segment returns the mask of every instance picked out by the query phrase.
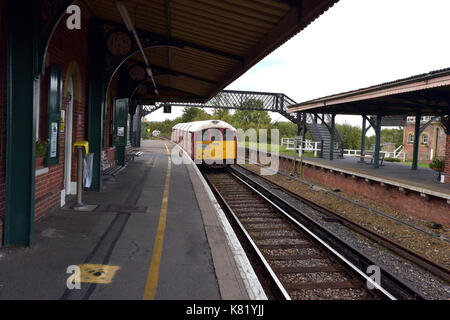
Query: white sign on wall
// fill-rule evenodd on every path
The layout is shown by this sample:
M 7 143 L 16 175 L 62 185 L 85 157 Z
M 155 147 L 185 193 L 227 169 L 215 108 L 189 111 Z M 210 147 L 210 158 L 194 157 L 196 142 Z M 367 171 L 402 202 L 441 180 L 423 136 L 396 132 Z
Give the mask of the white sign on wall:
M 51 130 L 50 149 L 50 157 L 53 158 L 57 156 L 57 146 L 58 138 L 57 140 L 58 134 L 58 123 L 56 122 L 52 122 L 51 126 Z

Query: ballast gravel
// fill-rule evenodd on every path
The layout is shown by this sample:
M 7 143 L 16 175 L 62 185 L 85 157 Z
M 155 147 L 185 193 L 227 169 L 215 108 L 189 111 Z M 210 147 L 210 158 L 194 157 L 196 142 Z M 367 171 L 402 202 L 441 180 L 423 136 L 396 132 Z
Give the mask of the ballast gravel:
M 295 206 L 302 209 L 310 217 L 342 240 L 351 245 L 371 258 L 377 265 L 382 266 L 387 270 L 404 280 L 407 284 L 421 292 L 426 298 L 436 300 L 446 300 L 450 299 L 450 285 L 432 274 L 420 268 L 367 238 L 338 223 L 332 222 L 327 222 L 322 214 L 310 208 L 304 204 L 285 193 L 279 188 L 273 188 L 273 192 L 278 195 L 281 196 Z M 326 195 L 308 188 L 302 183 L 278 174 L 266 178 L 279 184 L 289 186 L 289 191 L 298 190 L 305 190 L 302 192 L 313 194 L 314 201 L 319 202 L 320 197 L 325 197 Z M 450 253 L 449 247 L 439 242 L 439 248 L 431 250 L 442 259 L 441 261 L 448 261 L 448 257 Z M 373 229 L 383 228 L 380 225 L 388 224 L 385 219 L 370 217 L 367 214 L 365 219 L 373 221 Z M 292 235 L 292 232 L 278 230 L 274 231 L 265 231 L 264 234 L 283 235 Z M 244 167 L 257 174 L 259 173 L 259 167 L 254 165 L 245 165 Z M 402 238 L 402 245 L 408 239 L 417 246 L 421 240 L 413 237 L 414 238 Z M 256 177 L 255 180 L 268 187 L 271 185 L 262 178 Z M 355 206 L 354 210 L 350 207 L 343 211 L 351 216 L 353 211 L 361 210 Z M 240 171 L 244 174 L 248 174 L 245 169 L 234 166 L 236 170 Z M 315 294 L 307 290 L 302 294 L 309 296 Z M 255 234 L 262 235 L 260 232 Z

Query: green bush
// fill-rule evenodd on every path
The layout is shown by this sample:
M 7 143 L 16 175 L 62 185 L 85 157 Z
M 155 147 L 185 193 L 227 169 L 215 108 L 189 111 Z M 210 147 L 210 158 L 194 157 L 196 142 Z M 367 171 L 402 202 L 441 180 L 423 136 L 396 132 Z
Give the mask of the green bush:
M 430 168 L 434 170 L 442 170 L 444 169 L 445 163 L 443 159 L 436 158 L 435 157 L 429 165 Z
M 36 156 L 37 158 L 45 156 L 47 151 L 47 142 L 45 141 L 37 141 L 35 146 Z
M 387 157 L 389 158 L 385 158 L 384 161 L 393 162 L 401 162 L 401 160 L 397 158 Z

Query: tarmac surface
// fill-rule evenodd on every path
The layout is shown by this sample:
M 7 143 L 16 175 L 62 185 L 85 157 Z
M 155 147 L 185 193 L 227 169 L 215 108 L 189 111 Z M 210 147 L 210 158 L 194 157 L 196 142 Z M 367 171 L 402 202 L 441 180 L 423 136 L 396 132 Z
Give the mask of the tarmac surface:
M 172 145 L 167 141 L 153 140 L 142 142 L 143 155 L 135 159 L 117 177 L 105 177 L 101 192 L 84 192 L 83 203 L 99 206 L 92 212 L 80 212 L 67 208 L 57 209 L 35 223 L 35 245 L 31 248 L 0 248 L 0 299 L 171 299 L 204 300 L 227 299 L 242 300 L 257 298 L 251 294 L 252 279 L 246 279 L 245 272 L 252 277 L 251 270 L 242 265 L 236 257 L 236 250 L 230 247 L 230 235 L 224 232 L 222 224 L 217 217 L 217 208 L 207 194 L 193 165 L 174 165 L 169 154 Z M 81 288 L 75 288 L 77 278 Z

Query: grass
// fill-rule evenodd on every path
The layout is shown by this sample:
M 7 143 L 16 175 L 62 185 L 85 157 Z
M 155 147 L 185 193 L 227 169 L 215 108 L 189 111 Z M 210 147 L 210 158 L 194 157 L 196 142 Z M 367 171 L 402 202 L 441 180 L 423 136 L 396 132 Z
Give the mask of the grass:
M 418 163 L 419 168 L 420 167 L 429 168 L 429 163 Z M 412 165 L 412 161 L 407 161 L 405 162 L 400 162 L 400 164 L 409 165 L 411 166 Z
M 271 144 L 266 144 L 254 142 L 245 141 L 245 145 L 243 141 L 239 141 L 238 144 L 240 146 L 244 146 L 251 148 L 255 148 L 259 149 L 264 146 L 265 146 L 267 151 L 271 151 Z M 279 145 L 279 153 L 282 154 L 292 156 L 298 156 L 298 152 L 294 150 L 290 150 L 286 149 L 286 147 Z M 314 157 L 314 152 L 305 152 L 304 151 L 303 156 L 308 157 Z

